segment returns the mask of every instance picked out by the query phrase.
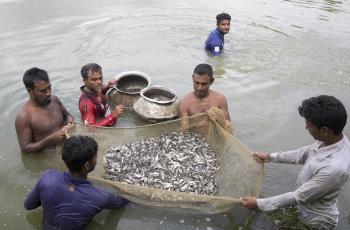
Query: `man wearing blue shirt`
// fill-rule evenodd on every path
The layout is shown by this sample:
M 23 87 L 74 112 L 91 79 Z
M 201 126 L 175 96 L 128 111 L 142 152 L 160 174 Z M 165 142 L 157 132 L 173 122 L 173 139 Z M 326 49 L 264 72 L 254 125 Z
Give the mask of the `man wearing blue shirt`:
M 34 188 L 27 196 L 25 200 L 24 205 L 27 210 L 31 210 L 41 206 L 43 207 L 43 215 L 44 229 L 83 229 L 95 215 L 103 209 L 115 209 L 125 206 L 129 201 L 109 191 L 93 186 L 91 182 L 86 179 L 89 172 L 93 171 L 96 165 L 97 157 L 97 151 L 98 147 L 96 141 L 90 137 L 84 136 L 73 136 L 65 141 L 62 148 L 62 158 L 69 170 L 63 173 L 50 169 L 45 172 L 39 180 Z
M 231 17 L 229 14 L 225 13 L 221 13 L 216 16 L 217 24 L 217 28 L 212 31 L 208 37 L 205 43 L 205 49 L 210 52 L 215 56 L 221 53 L 223 49 L 224 45 L 224 35 L 228 33 L 230 29 L 230 23 Z

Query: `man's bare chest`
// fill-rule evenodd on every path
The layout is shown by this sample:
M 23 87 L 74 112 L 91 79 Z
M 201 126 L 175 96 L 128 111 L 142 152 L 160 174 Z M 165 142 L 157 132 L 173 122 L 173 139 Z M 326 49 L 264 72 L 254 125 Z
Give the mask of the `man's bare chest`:
M 207 100 L 197 100 L 193 102 L 192 102 L 190 107 L 189 105 L 189 113 L 192 115 L 199 113 L 200 113 L 204 112 L 208 110 L 212 107 L 221 107 L 215 101 Z
M 45 109 L 37 109 L 32 111 L 30 123 L 32 130 L 39 134 L 44 134 L 49 133 L 62 127 L 64 123 L 64 118 L 62 112 L 59 107 L 53 106 L 52 107 Z

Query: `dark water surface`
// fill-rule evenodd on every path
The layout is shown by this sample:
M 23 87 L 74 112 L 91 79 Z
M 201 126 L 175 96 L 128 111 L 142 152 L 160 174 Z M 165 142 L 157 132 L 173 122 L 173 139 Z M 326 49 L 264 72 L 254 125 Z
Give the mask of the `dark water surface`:
M 0 229 L 37 229 L 41 224 L 41 211 L 28 212 L 23 209 L 23 197 L 35 183 L 44 169 L 57 167 L 58 155 L 53 152 L 32 156 L 22 156 L 19 149 L 14 128 L 15 114 L 28 98 L 22 82 L 24 70 L 36 65 L 49 71 L 54 92 L 79 121 L 77 105 L 81 85 L 80 68 L 84 63 L 97 62 L 102 66 L 106 80 L 125 70 L 143 71 L 152 77 L 152 83 L 166 86 L 175 90 L 180 98 L 192 89 L 191 76 L 194 66 L 205 61 L 214 66 L 216 78 L 213 88 L 225 94 L 228 100 L 231 117 L 236 127 L 238 138 L 250 148 L 257 151 L 275 151 L 295 148 L 313 142 L 304 127 L 304 122 L 297 112 L 297 107 L 304 98 L 321 94 L 332 94 L 342 100 L 350 113 L 350 2 L 346 0 L 333 1 L 329 0 L 261 0 L 211 1 L 207 0 L 187 1 L 161 1 L 119 0 L 115 1 L 67 0 L 0 0 L 0 78 L 3 83 L 0 87 L 0 147 Z M 246 229 L 247 219 L 253 219 L 251 229 L 271 229 L 269 223 L 258 213 L 250 212 L 240 207 L 226 214 L 206 215 L 189 214 L 131 204 L 121 211 L 104 211 L 93 220 L 87 229 Z M 270 164 L 266 166 L 266 176 L 262 196 L 270 196 L 295 189 L 295 180 L 300 168 L 294 166 Z M 215 15 L 223 11 L 232 14 L 231 31 L 225 38 L 225 51 L 220 58 L 208 57 L 203 50 L 203 44 L 211 29 L 215 28 Z M 340 218 L 338 229 L 350 229 L 350 183 L 339 197 Z M 120 122 L 121 127 L 137 124 L 137 117 L 130 120 L 123 118 Z M 348 124 L 344 133 L 350 137 L 350 129 Z

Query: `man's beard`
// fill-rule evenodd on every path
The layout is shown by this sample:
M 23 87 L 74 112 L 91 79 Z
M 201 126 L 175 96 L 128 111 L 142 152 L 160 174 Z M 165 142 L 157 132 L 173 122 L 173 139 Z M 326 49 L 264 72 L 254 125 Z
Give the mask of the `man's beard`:
M 50 104 L 51 102 L 51 98 L 49 97 L 47 98 L 43 99 L 45 100 L 39 101 L 37 102 L 42 106 L 46 106 Z

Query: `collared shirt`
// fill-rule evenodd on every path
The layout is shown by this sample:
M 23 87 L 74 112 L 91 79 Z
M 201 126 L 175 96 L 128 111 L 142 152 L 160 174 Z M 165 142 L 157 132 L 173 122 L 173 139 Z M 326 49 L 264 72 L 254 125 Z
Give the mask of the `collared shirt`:
M 82 93 L 79 100 L 79 109 L 81 113 L 81 119 L 83 123 L 87 125 L 104 126 L 111 126 L 115 125 L 117 119 L 111 111 L 110 105 L 108 104 L 107 100 L 104 95 L 96 95 L 84 90 L 84 85 L 80 88 Z
M 345 135 L 339 142 L 329 146 L 321 147 L 323 143 L 318 141 L 311 145 L 292 151 L 273 153 L 270 155 L 272 162 L 281 163 L 304 164 L 297 180 L 297 190 L 273 197 L 262 199 L 257 199 L 257 204 L 260 209 L 266 211 L 274 210 L 285 206 L 297 204 L 303 221 L 312 225 L 323 222 L 332 224 L 334 226 L 337 224 L 339 212 L 336 203 L 336 199 L 348 179 L 350 172 L 350 143 Z
M 95 215 L 103 209 L 116 209 L 125 206 L 129 201 L 108 191 L 101 188 L 94 187 L 90 181 L 83 179 L 78 179 L 72 176 L 67 172 L 62 173 L 51 169 L 48 169 L 41 177 L 32 191 L 27 196 L 25 200 L 24 205 L 27 210 L 31 210 L 41 206 L 43 207 L 44 225 L 57 229 L 83 229 Z
M 220 32 L 221 31 L 217 28 L 213 30 L 208 37 L 205 43 L 205 49 L 209 51 L 214 55 L 216 55 L 220 54 L 223 49 L 224 45 L 224 35 Z

